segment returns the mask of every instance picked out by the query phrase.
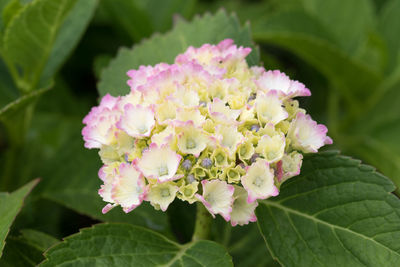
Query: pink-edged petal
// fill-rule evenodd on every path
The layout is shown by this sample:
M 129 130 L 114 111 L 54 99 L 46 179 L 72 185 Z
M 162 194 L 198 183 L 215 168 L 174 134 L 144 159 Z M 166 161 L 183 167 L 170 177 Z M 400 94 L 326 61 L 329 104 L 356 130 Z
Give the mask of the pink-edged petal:
M 123 163 L 119 166 L 119 172 L 113 182 L 112 189 L 112 197 L 116 204 L 120 205 L 126 213 L 128 213 L 141 204 L 146 195 L 147 191 L 145 181 L 142 175 L 136 168 L 133 164 Z
M 230 221 L 232 226 L 241 225 L 241 226 L 249 223 L 250 222 L 255 222 L 257 219 L 254 212 L 256 207 L 258 206 L 258 202 L 256 201 L 250 203 L 247 201 L 248 197 L 248 195 L 247 191 L 243 188 L 235 185 L 234 200 L 233 206 L 231 214 L 231 219 Z
M 175 175 L 182 157 L 174 151 L 167 145 L 159 147 L 154 143 L 152 143 L 149 148 L 143 152 L 142 158 L 139 159 L 137 165 L 139 169 L 143 174 L 146 178 L 157 179 L 160 183 L 164 182 L 178 179 L 182 177 L 182 175 Z
M 291 98 L 299 96 L 310 96 L 311 92 L 300 82 L 291 80 L 286 74 L 277 70 L 269 71 L 262 74 L 255 82 L 261 90 L 265 91 L 269 91 L 273 90 L 278 92 L 282 95 Z
M 328 130 L 326 126 L 321 124 L 317 124 L 311 117 L 300 112 L 298 112 L 294 120 L 291 122 L 288 133 L 288 137 L 291 139 L 291 143 L 294 148 L 302 151 L 305 153 L 316 153 L 319 148 L 327 144 L 332 144 L 332 139 L 329 137 L 327 135 Z
M 124 113 L 121 117 L 117 124 L 118 128 L 124 131 L 129 135 L 133 137 L 139 138 L 143 137 L 150 136 L 152 130 L 155 125 L 154 112 L 151 107 L 144 107 L 140 105 L 134 106 L 130 104 L 126 104 L 124 108 Z
M 247 174 L 241 177 L 241 183 L 248 193 L 248 197 L 247 201 L 250 203 L 258 199 L 265 199 L 269 197 L 278 195 L 279 191 L 274 183 L 274 172 L 269 166 L 268 162 L 262 159 L 258 159 L 257 161 L 247 168 Z
M 232 210 L 234 187 L 228 184 L 224 181 L 218 180 L 213 180 L 209 181 L 204 179 L 201 183 L 202 183 L 203 191 L 203 195 L 196 194 L 196 198 L 198 198 L 205 206 L 210 213 L 214 216 L 219 213 L 226 221 L 230 221 L 230 214 Z

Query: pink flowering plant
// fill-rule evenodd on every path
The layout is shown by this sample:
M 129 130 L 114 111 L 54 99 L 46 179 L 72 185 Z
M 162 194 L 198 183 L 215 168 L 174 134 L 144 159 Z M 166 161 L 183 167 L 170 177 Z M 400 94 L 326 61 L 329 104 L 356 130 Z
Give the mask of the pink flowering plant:
M 94 266 L 121 267 L 130 266 L 229 267 L 400 266 L 400 141 L 400 97 L 399 0 L 228 1 L 192 0 L 0 0 L 0 266 Z
M 278 70 L 267 70 L 258 66 L 249 67 L 246 58 L 252 50 L 248 47 L 237 46 L 232 39 L 226 39 L 216 44 L 205 44 L 198 48 L 190 46 L 185 52 L 176 56 L 173 64 L 160 63 L 154 66 L 143 66 L 127 71 L 127 82 L 131 90 L 128 94 L 120 96 L 105 95 L 98 106 L 94 107 L 85 118 L 82 133 L 86 148 L 97 148 L 103 165 L 99 171 L 99 176 L 103 183 L 98 194 L 107 203 L 101 212 L 106 213 L 119 205 L 128 214 L 145 201 L 149 202 L 154 208 L 165 212 L 170 204 L 177 198 L 190 204 L 198 203 L 198 210 L 206 209 L 212 217 L 219 215 L 233 226 L 244 225 L 257 220 L 255 212 L 259 200 L 277 196 L 283 182 L 301 173 L 303 154 L 317 152 L 323 145 L 332 144 L 332 139 L 327 136 L 327 128 L 313 120 L 300 106 L 296 98 L 310 96 L 311 92 L 303 83 L 291 79 L 284 73 Z M 194 238 L 204 238 L 206 229 L 196 229 Z

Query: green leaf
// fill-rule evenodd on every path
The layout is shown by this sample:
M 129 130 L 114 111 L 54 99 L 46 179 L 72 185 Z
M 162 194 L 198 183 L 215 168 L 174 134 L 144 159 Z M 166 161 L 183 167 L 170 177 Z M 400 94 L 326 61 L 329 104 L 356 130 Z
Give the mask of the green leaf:
M 6 28 L 8 24 L 14 15 L 16 15 L 23 6 L 21 4 L 19 0 L 11 0 L 4 8 L 0 9 L 2 13 L 2 18 L 3 28 Z
M 185 18 L 189 18 L 195 8 L 196 0 L 166 0 L 162 1 L 154 0 L 133 0 L 141 9 L 146 11 L 153 25 L 154 30 L 157 32 L 164 32 L 170 29 L 172 25 L 172 18 L 177 15 L 181 16 Z
M 175 266 L 201 266 L 214 267 L 233 266 L 231 258 L 224 248 L 216 243 L 209 241 L 199 241 L 181 245 L 169 240 L 163 236 L 147 229 L 130 225 L 120 224 L 100 224 L 88 229 L 84 229 L 78 234 L 66 238 L 65 241 L 48 250 L 45 255 L 47 259 L 40 266 L 45 267 L 62 265 L 67 266 Z
M 19 13 L 13 17 L 4 34 L 2 55 L 8 66 L 18 88 L 24 91 L 29 91 L 40 88 L 48 87 L 54 74 L 60 67 L 80 39 L 94 13 L 98 0 L 37 0 L 25 5 Z
M 59 240 L 47 234 L 31 229 L 24 229 L 22 230 L 21 231 L 21 239 L 22 239 L 28 242 L 33 246 L 42 251 L 44 251 L 55 244 L 59 242 Z
M 332 34 L 337 42 L 343 50 L 350 55 L 354 54 L 361 45 L 366 41 L 368 32 L 373 27 L 375 22 L 374 11 L 374 4 L 369 0 L 326 0 L 322 1 L 316 0 L 302 0 L 307 11 L 318 19 Z
M 9 4 L 9 3 L 14 0 L 0 0 L 0 39 L 1 39 L 3 31 L 4 31 L 5 20 L 3 16 L 4 16 L 3 11 Z M 1 45 L 1 40 L 0 43 Z
M 387 78 L 380 88 L 372 99 L 376 101 L 371 109 L 367 109 L 362 116 L 348 127 L 346 135 L 340 140 L 347 151 L 364 159 L 369 163 L 377 167 L 382 172 L 394 181 L 397 187 L 397 192 L 399 192 L 400 184 L 400 144 L 397 139 L 400 134 L 400 67 L 396 72 Z
M 123 29 L 131 38 L 133 41 L 138 42 L 142 39 L 149 36 L 155 32 L 164 32 L 170 29 L 172 25 L 174 15 L 179 15 L 185 18 L 189 18 L 195 6 L 196 0 L 165 0 L 161 1 L 155 0 L 103 0 L 102 4 L 107 12 L 113 20 L 113 24 L 119 26 L 117 30 Z
M 25 107 L 36 100 L 39 96 L 48 91 L 49 91 L 49 88 L 44 88 L 24 95 L 0 109 L 0 120 L 2 120 L 11 117 L 15 114 L 22 110 Z
M 227 15 L 224 11 L 220 11 L 214 15 L 207 14 L 202 17 L 197 17 L 190 23 L 180 20 L 171 31 L 163 35 L 156 35 L 150 39 L 142 42 L 131 49 L 124 48 L 120 49 L 117 56 L 103 72 L 98 86 L 99 94 L 102 96 L 109 93 L 115 96 L 129 93 L 129 88 L 126 84 L 127 78 L 126 73 L 128 70 L 137 68 L 141 65 L 152 65 L 161 62 L 172 63 L 177 55 L 185 51 L 188 46 L 200 46 L 205 43 L 217 43 L 226 38 L 230 38 L 234 39 L 236 44 L 240 45 L 253 47 L 253 51 L 249 56 L 248 61 L 250 65 L 254 65 L 258 63 L 258 51 L 252 44 L 249 26 L 241 27 L 235 15 Z
M 130 36 L 133 41 L 137 42 L 141 40 L 142 38 L 150 36 L 154 30 L 153 26 L 148 13 L 144 10 L 139 7 L 137 1 L 131 0 L 105 0 L 101 3 L 106 11 L 114 21 L 114 25 L 116 24 L 119 28 L 124 30 Z
M 335 89 L 339 90 L 346 99 L 350 105 L 357 105 L 361 106 L 370 95 L 369 95 L 377 86 L 381 80 L 381 76 L 367 66 L 352 58 L 335 45 L 330 34 L 317 20 L 303 12 L 297 11 L 289 11 L 274 15 L 253 27 L 254 37 L 257 42 L 267 43 L 279 46 L 290 51 L 308 63 L 323 74 L 328 79 Z
M 8 66 L 18 87 L 24 91 L 29 91 L 35 89 L 38 85 L 42 73 L 48 59 L 51 54 L 52 49 L 61 26 L 69 11 L 77 0 L 36 0 L 24 6 L 24 8 L 12 20 L 6 30 L 4 36 L 2 55 Z
M 63 23 L 60 27 L 55 41 L 52 47 L 51 53 L 41 75 L 39 86 L 39 88 L 45 87 L 56 73 L 78 43 L 85 31 L 94 14 L 95 11 L 98 4 L 98 0 L 77 0 L 76 2 L 66 16 Z
M 8 72 L 7 68 L 2 60 L 0 58 L 0 109 L 4 108 L 6 105 L 18 98 L 19 94 L 18 90 L 15 86 L 13 82 L 12 78 Z
M 20 97 L 0 109 L 0 123 L 2 123 L 6 126 L 9 138 L 11 143 L 16 144 L 22 144 L 25 137 L 25 134 L 29 127 L 30 121 L 32 115 L 33 109 L 37 99 L 43 94 L 49 90 L 49 88 L 45 88 L 35 91 L 31 92 Z
M 9 267 L 18 266 L 36 266 L 45 259 L 43 255 L 44 251 L 48 249 L 51 246 L 59 242 L 60 241 L 53 237 L 41 232 L 33 230 L 26 229 L 21 231 L 22 235 L 16 237 L 10 236 L 7 240 L 7 245 L 4 251 L 4 253 L 0 261 L 0 266 L 11 266 Z
M 12 223 L 19 212 L 23 204 L 24 199 L 38 182 L 38 180 L 34 180 L 16 191 L 10 194 L 6 193 L 0 193 L 0 258 L 5 244 L 5 240 L 10 228 Z
M 372 167 L 362 164 L 357 160 L 342 156 L 335 152 L 327 152 L 308 156 L 304 160 L 301 174 L 282 185 L 279 197 L 261 201 L 256 211 L 260 231 L 272 255 L 284 266 L 400 266 L 400 245 L 398 241 L 400 237 L 400 200 L 391 193 L 395 188 L 389 179 L 377 173 Z
M 231 232 L 229 233 L 230 239 L 227 249 L 229 253 L 233 258 L 234 266 L 239 267 L 245 267 L 249 266 L 256 267 L 271 267 L 280 266 L 277 262 L 273 260 L 267 248 L 265 247 L 264 242 L 258 231 L 256 223 L 251 223 L 248 225 L 241 227 L 232 227 L 228 224 L 225 223 Z
M 387 47 L 388 51 L 388 66 L 387 70 L 391 71 L 400 64 L 400 35 L 398 34 L 400 31 L 400 15 L 399 17 L 400 9 L 400 0 L 392 0 L 387 2 L 380 13 L 379 18 L 379 29 L 386 42 Z

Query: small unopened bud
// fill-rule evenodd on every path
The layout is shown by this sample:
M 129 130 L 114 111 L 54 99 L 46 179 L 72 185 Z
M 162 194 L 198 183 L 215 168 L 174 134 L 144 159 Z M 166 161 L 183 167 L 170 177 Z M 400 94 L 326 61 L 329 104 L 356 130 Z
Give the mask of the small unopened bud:
M 256 124 L 255 124 L 251 126 L 251 131 L 255 131 L 258 132 L 260 128 L 260 126 Z
M 205 168 L 210 168 L 212 165 L 212 160 L 209 158 L 204 158 L 201 163 L 201 166 Z
M 253 100 L 256 99 L 256 93 L 253 93 L 249 96 L 248 101 L 249 102 Z
M 253 163 L 255 162 L 258 157 L 259 159 L 259 155 L 260 154 L 256 153 L 252 155 L 250 159 L 250 162 Z
M 186 177 L 187 182 L 190 184 L 194 182 L 195 180 L 195 179 L 194 175 L 190 174 Z
M 182 162 L 182 167 L 186 170 L 190 170 L 192 166 L 192 162 L 189 160 L 187 159 Z

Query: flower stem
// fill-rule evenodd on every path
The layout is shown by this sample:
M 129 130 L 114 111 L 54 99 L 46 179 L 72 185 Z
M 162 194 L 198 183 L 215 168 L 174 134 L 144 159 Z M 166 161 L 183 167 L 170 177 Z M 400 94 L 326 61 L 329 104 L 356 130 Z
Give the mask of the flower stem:
M 197 207 L 196 220 L 195 227 L 192 239 L 192 241 L 202 240 L 209 239 L 210 235 L 211 226 L 212 220 L 212 218 L 210 214 L 206 208 L 205 208 L 201 202 L 197 202 Z

